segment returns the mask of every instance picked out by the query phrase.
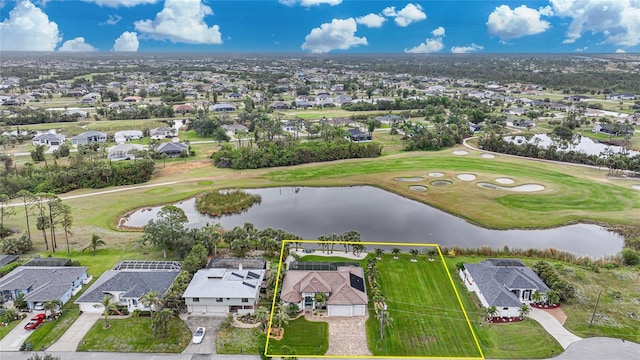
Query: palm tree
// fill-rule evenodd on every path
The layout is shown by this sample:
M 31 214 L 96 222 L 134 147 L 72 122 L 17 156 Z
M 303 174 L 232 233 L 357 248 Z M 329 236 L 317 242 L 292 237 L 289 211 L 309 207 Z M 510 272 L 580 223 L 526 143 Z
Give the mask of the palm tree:
M 399 259 L 398 258 L 399 253 L 400 255 L 401 249 L 396 247 L 391 250 L 392 255 L 393 253 L 393 258 L 395 259 Z
M 382 255 L 384 254 L 384 250 L 380 248 L 375 248 L 374 251 L 375 255 L 377 260 L 381 260 Z
M 559 293 L 558 295 L 557 291 L 551 290 L 546 292 L 546 299 L 548 304 L 550 305 L 554 305 L 558 303 L 559 301 Z
M 149 292 L 143 295 L 140 299 L 140 303 L 149 308 L 150 311 L 151 321 L 153 324 L 153 315 L 154 311 L 158 311 L 162 303 L 159 292 L 155 291 L 149 290 Z
M 491 306 L 487 308 L 486 307 L 486 312 L 489 317 L 489 320 L 493 320 L 493 319 L 498 312 L 498 310 L 496 306 Z
M 101 237 L 95 234 L 92 234 L 92 236 L 90 244 L 82 250 L 84 252 L 85 250 L 92 249 L 93 256 L 95 256 L 96 250 L 97 247 L 102 246 L 107 244 L 101 239 Z
M 418 261 L 417 260 L 417 256 L 419 255 L 419 250 L 417 249 L 412 249 L 411 248 L 410 253 L 412 257 L 411 261 L 414 262 Z
M 267 326 L 270 316 L 270 312 L 266 307 L 262 306 L 257 308 L 254 312 L 254 316 L 261 325 L 261 328 L 263 331 L 266 330 Z
M 536 290 L 532 295 L 532 300 L 533 300 L 535 304 L 540 304 L 542 301 L 543 297 L 540 291 Z
M 314 302 L 319 306 L 316 306 L 322 308 L 324 305 L 327 299 L 327 294 L 323 292 L 319 292 L 321 293 L 316 293 L 314 296 Z
M 44 304 L 45 315 L 49 310 L 49 315 L 54 315 L 55 311 L 60 308 L 62 304 L 61 300 L 57 299 L 51 299 L 53 300 L 46 301 Z
M 166 337 L 168 332 L 168 326 L 170 321 L 173 316 L 172 310 L 168 309 L 163 309 L 159 311 L 156 317 L 152 323 L 152 327 L 154 335 L 162 337 Z
M 282 325 L 287 325 L 289 321 L 289 317 L 287 314 L 286 307 L 283 303 L 279 303 L 276 311 L 273 315 L 273 321 L 278 324 L 277 325 L 276 329 L 282 329 Z
M 100 307 L 100 306 L 104 307 L 103 314 L 103 315 L 105 319 L 105 323 L 104 328 L 106 329 L 110 327 L 109 323 L 108 322 L 108 316 L 110 311 L 115 309 L 116 308 L 116 304 L 111 302 L 112 295 L 105 294 L 107 295 L 104 295 L 99 304 L 95 304 L 94 307 Z
M 520 307 L 519 312 L 520 318 L 523 319 L 531 312 L 531 308 L 529 305 L 525 304 L 524 304 Z

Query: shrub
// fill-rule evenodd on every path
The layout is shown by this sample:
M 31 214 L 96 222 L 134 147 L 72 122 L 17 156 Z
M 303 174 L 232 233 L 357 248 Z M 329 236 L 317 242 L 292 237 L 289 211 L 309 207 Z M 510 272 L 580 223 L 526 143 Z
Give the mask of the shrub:
M 30 251 L 33 245 L 31 239 L 26 235 L 24 234 L 16 238 L 8 238 L 2 241 L 0 245 L 0 252 L 6 254 L 15 255 L 20 254 L 24 254 Z
M 624 248 L 621 252 L 621 254 L 624 264 L 628 265 L 633 266 L 640 264 L 640 252 L 637 251 L 631 248 Z

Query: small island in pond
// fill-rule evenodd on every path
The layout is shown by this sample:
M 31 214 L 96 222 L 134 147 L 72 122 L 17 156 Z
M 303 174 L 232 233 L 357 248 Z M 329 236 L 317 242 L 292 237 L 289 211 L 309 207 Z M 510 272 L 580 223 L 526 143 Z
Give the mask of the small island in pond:
M 204 193 L 196 198 L 196 208 L 200 213 L 207 214 L 211 216 L 219 216 L 227 214 L 232 214 L 239 213 L 251 207 L 253 204 L 261 202 L 261 196 L 256 194 L 251 194 L 241 190 L 236 189 L 234 190 L 217 190 Z

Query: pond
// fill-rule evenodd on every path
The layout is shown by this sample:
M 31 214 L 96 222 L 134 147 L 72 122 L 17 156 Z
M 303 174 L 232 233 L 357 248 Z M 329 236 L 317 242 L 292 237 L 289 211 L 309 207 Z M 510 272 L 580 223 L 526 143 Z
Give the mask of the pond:
M 290 187 L 245 190 L 248 192 L 261 195 L 263 201 L 240 214 L 215 218 L 196 212 L 194 198 L 174 204 L 184 210 L 189 220 L 188 227 L 200 227 L 208 223 L 219 223 L 227 229 L 242 225 L 246 222 L 252 223 L 259 229 L 270 227 L 301 235 L 305 239 L 315 239 L 320 235 L 339 234 L 351 230 L 359 231 L 364 242 L 376 242 L 438 243 L 442 246 L 481 247 L 501 248 L 506 245 L 512 248 L 533 248 L 544 249 L 552 247 L 579 255 L 585 255 L 597 258 L 617 254 L 623 247 L 623 237 L 597 225 L 581 224 L 541 230 L 491 230 L 473 225 L 460 218 L 424 204 L 374 187 L 363 186 L 328 188 Z M 137 210 L 121 221 L 122 226 L 143 227 L 151 219 L 155 219 L 160 207 L 151 207 Z
M 547 148 L 554 144 L 559 150 L 583 152 L 588 155 L 600 155 L 606 153 L 616 154 L 621 152 L 625 149 L 619 146 L 604 144 L 585 136 L 575 135 L 571 141 L 567 142 L 562 142 L 555 140 L 546 134 L 535 134 L 527 141 L 534 145 L 537 141 L 539 147 Z M 507 141 L 519 144 L 527 142 L 526 137 L 519 135 L 515 136 L 509 136 L 504 139 Z M 638 151 L 628 151 L 629 156 L 640 154 Z

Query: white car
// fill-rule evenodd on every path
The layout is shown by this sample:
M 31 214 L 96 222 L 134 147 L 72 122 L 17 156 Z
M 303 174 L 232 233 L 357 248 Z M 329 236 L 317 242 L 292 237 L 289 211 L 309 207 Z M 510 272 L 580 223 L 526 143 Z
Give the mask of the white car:
M 43 311 L 44 309 L 44 302 L 38 302 L 34 304 L 34 310 L 39 311 Z
M 205 328 L 203 327 L 198 327 L 195 332 L 193 337 L 192 342 L 195 344 L 200 344 L 203 340 L 205 333 Z

